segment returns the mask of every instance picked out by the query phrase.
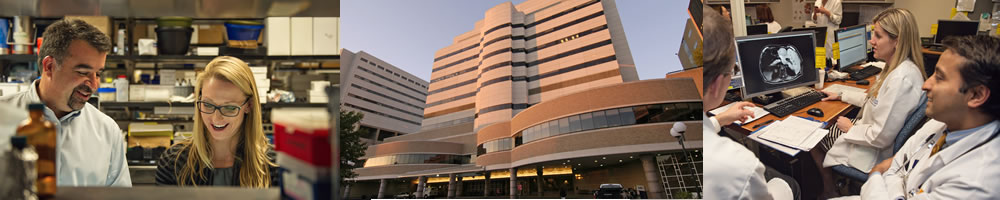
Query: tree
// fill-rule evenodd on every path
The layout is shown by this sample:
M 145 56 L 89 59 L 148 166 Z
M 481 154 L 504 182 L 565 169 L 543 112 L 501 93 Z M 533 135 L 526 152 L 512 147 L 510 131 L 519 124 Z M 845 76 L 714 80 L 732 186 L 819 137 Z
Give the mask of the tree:
M 360 122 L 363 118 L 365 114 L 358 112 L 341 110 L 339 123 L 340 125 L 340 140 L 341 144 L 340 148 L 341 157 L 340 164 L 341 186 L 345 186 L 348 184 L 347 179 L 357 177 L 358 174 L 353 172 L 353 170 L 363 165 L 358 158 L 362 157 L 367 149 L 367 145 L 361 142 L 360 138 L 364 136 L 369 135 L 368 130 L 357 128 L 360 126 Z

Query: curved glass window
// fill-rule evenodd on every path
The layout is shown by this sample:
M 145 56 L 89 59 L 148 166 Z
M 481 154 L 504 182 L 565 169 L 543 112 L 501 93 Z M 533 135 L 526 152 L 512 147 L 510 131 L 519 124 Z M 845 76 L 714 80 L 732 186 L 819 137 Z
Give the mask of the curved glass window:
M 540 139 L 564 134 L 597 129 L 641 124 L 682 121 L 700 121 L 702 117 L 702 102 L 682 102 L 680 103 L 670 103 L 643 105 L 618 108 L 583 113 L 541 123 L 527 128 L 515 134 L 514 139 L 514 147 Z
M 509 150 L 513 148 L 512 138 L 503 138 L 495 140 L 489 141 L 482 144 L 478 145 L 477 150 L 477 156 L 489 153 L 501 151 L 505 151 Z
M 395 155 L 390 155 L 371 158 L 365 162 L 364 167 L 368 167 L 389 165 L 410 164 L 469 164 L 471 156 L 469 155 L 432 154 L 397 154 Z

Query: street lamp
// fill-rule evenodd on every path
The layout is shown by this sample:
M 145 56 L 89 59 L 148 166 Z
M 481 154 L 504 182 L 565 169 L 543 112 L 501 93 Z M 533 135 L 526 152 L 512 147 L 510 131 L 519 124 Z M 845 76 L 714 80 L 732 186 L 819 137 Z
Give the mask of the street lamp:
M 694 164 L 694 159 L 687 153 L 686 148 L 684 144 L 684 134 L 686 131 L 686 126 L 684 123 L 680 122 L 675 122 L 672 127 L 670 131 L 670 134 L 676 138 L 678 138 L 678 142 L 682 147 L 683 155 L 689 157 L 689 162 L 692 167 L 693 172 L 693 176 L 697 177 L 697 169 L 695 165 Z M 699 192 L 701 189 L 699 185 L 695 185 Z

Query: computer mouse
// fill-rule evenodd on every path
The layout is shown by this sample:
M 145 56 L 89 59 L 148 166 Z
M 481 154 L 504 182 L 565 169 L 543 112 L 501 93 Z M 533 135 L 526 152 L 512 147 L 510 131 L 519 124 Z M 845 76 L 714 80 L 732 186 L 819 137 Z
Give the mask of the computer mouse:
M 812 108 L 807 111 L 807 114 L 818 117 L 823 117 L 824 115 L 823 111 L 821 109 L 817 108 Z
M 868 85 L 871 83 L 867 80 L 860 80 L 856 82 L 856 84 L 861 85 Z

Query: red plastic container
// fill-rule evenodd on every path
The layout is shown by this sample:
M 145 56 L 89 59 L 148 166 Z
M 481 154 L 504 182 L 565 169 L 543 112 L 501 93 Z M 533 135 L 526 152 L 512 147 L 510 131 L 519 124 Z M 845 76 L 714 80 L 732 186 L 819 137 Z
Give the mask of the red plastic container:
M 298 128 L 291 125 L 274 123 L 274 131 L 276 150 L 279 151 L 318 167 L 331 167 L 332 151 L 329 137 L 330 129 L 310 129 Z

